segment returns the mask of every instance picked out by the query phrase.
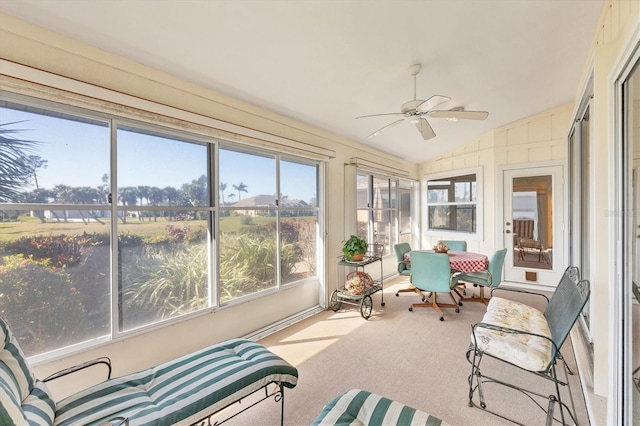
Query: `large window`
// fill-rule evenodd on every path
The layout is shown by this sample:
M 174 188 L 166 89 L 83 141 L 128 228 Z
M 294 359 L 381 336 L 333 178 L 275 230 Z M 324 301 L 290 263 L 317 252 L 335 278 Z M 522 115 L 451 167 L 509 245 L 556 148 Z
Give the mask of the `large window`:
M 428 231 L 443 233 L 453 232 L 457 233 L 476 234 L 477 230 L 479 206 L 478 173 L 472 172 L 461 174 L 442 176 L 436 176 L 426 179 L 426 198 L 428 221 Z
M 194 134 L 2 93 L 0 100 L 0 315 L 11 325 L 28 357 L 90 341 L 104 341 L 131 331 L 223 305 L 317 276 L 318 162 L 261 150 L 220 148 L 222 142 Z
M 414 182 L 360 172 L 357 176 L 357 223 L 358 235 L 370 242 L 381 243 L 384 247 L 384 254 L 393 253 L 393 246 L 399 242 L 411 242 L 411 198 Z

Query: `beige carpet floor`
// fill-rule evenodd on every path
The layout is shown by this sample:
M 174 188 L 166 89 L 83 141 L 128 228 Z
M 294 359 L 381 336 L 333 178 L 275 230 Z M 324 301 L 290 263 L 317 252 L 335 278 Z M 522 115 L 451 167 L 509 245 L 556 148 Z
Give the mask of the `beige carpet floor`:
M 297 387 L 285 390 L 285 425 L 309 425 L 327 402 L 344 391 L 355 388 L 368 390 L 434 415 L 452 425 L 498 425 L 512 424 L 483 410 L 468 406 L 468 376 L 471 368 L 465 356 L 470 340 L 470 325 L 481 320 L 486 308 L 482 303 L 465 303 L 457 315 L 453 309 L 444 309 L 445 321 L 439 321 L 437 312 L 430 308 L 419 308 L 410 313 L 407 308 L 421 298 L 415 293 L 401 293 L 399 297 L 394 296 L 397 290 L 408 286 L 408 279 L 401 277 L 387 282 L 384 289 L 385 306 L 381 307 L 382 293 L 373 294 L 374 308 L 369 320 L 362 319 L 358 307 L 345 305 L 337 312 L 325 311 L 260 340 L 263 344 L 298 368 L 299 380 Z M 543 425 L 546 415 L 528 398 L 519 392 L 495 385 L 486 385 L 485 397 L 489 407 L 514 417 L 524 425 Z M 553 393 L 553 383 L 505 364 L 485 359 L 482 370 L 485 375 L 491 373 L 547 394 Z M 279 405 L 271 401 L 266 401 L 230 420 L 229 425 L 266 425 L 279 424 Z M 576 374 L 568 377 L 575 404 L 578 423 L 586 426 L 589 422 L 572 349 L 568 340 L 562 351 L 570 367 Z M 520 297 L 516 299 L 537 307 L 543 307 L 538 301 Z M 565 387 L 562 395 L 565 402 L 570 405 L 570 399 Z M 243 401 L 239 406 L 245 406 L 251 401 Z M 564 378 L 564 372 L 560 368 L 559 376 Z M 546 408 L 547 401 L 541 400 L 541 404 Z

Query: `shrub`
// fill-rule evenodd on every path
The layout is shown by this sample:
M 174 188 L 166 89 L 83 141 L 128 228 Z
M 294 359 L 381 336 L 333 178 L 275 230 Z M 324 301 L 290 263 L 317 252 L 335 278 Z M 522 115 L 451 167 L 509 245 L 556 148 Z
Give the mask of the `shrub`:
M 108 236 L 103 235 L 82 233 L 82 235 L 45 235 L 22 237 L 6 244 L 6 249 L 7 253 L 16 254 L 21 254 L 27 257 L 37 260 L 50 260 L 55 267 L 68 267 L 76 264 L 80 262 L 83 256 L 87 256 L 93 246 L 104 244 L 108 244 Z
M 86 336 L 86 319 L 80 293 L 73 287 L 65 268 L 53 267 L 51 260 L 36 260 L 22 255 L 4 256 L 4 264 L 0 265 L 0 313 L 14 329 L 23 349 L 27 355 L 38 353 L 78 342 Z
M 137 258 L 135 262 L 128 262 L 124 264 L 120 278 L 123 291 L 123 317 L 126 329 L 201 309 L 208 306 L 208 289 L 207 248 L 206 244 L 184 246 L 180 244 L 181 249 L 171 248 L 154 248 L 148 247 L 141 256 Z

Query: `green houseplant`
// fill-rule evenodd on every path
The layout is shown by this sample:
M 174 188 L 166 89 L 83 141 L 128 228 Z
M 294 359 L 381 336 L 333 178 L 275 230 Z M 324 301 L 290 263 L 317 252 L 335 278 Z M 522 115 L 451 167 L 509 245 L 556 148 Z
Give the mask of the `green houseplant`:
M 343 251 L 345 260 L 350 261 L 357 261 L 362 260 L 366 252 L 368 247 L 368 243 L 363 239 L 355 235 L 351 235 L 349 239 L 345 241 L 342 250 Z

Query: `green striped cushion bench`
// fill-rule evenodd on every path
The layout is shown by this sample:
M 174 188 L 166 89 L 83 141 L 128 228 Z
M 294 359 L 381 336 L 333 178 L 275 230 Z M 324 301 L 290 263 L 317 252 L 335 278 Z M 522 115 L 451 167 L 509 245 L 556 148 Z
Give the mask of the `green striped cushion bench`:
M 190 424 L 209 417 L 228 406 L 261 389 L 266 389 L 263 399 L 273 396 L 283 404 L 283 390 L 297 386 L 298 370 L 257 342 L 244 339 L 231 339 L 146 370 L 107 380 L 55 403 L 45 383 L 35 378 L 17 341 L 5 322 L 0 317 L 0 426 L 9 425 L 96 425 L 118 417 L 128 418 L 131 425 L 177 425 Z M 275 387 L 273 392 L 266 388 L 273 383 Z
M 312 423 L 312 426 L 349 425 L 412 425 L 445 426 L 446 423 L 433 416 L 403 404 L 370 392 L 358 389 L 352 389 L 338 396 L 324 406 L 321 412 Z
M 56 404 L 55 425 L 98 424 L 114 417 L 127 417 L 132 425 L 165 425 L 190 424 L 207 417 L 272 383 L 280 384 L 290 389 L 296 386 L 298 374 L 296 369 L 258 343 L 244 339 L 231 339 L 196 352 L 146 370 L 111 379 L 63 399 Z

